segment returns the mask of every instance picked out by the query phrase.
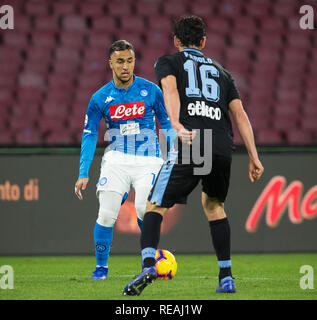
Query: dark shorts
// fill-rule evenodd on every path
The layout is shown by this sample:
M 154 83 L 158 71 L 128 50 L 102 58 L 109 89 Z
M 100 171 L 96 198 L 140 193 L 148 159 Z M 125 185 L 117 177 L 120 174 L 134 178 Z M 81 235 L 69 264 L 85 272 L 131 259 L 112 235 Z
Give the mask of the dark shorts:
M 162 207 L 169 208 L 176 204 L 186 204 L 188 196 L 198 184 L 201 179 L 202 185 L 202 191 L 206 193 L 209 197 L 216 198 L 221 202 L 225 202 L 229 187 L 231 163 L 231 158 L 213 155 L 211 172 L 206 175 L 195 175 L 193 165 L 187 164 L 179 164 L 172 160 L 165 161 L 157 177 L 154 185 L 149 195 L 148 199 L 151 203 L 155 203 Z

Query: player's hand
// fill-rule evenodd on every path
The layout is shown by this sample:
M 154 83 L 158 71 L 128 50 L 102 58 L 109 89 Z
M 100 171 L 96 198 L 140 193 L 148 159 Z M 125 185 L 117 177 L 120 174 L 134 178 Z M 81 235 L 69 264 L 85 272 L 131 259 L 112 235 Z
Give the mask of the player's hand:
M 264 168 L 261 163 L 259 159 L 254 160 L 250 159 L 249 162 L 249 178 L 252 183 L 255 181 L 259 180 L 262 175 L 264 171 Z
M 173 127 L 177 133 L 178 137 L 180 138 L 182 142 L 186 143 L 189 145 L 191 145 L 193 140 L 194 139 L 196 135 L 196 131 L 190 131 L 184 128 L 185 127 L 181 124 L 179 123 L 173 126 Z
M 75 185 L 75 193 L 80 200 L 84 199 L 83 198 L 82 195 L 81 190 L 85 190 L 87 186 L 89 179 L 90 178 L 80 178 L 82 179 L 78 179 Z

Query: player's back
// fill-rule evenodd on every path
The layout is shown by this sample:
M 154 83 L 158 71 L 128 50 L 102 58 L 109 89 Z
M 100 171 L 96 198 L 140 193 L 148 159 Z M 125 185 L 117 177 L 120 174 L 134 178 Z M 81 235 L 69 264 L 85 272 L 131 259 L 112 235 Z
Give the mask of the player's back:
M 180 122 L 188 129 L 212 129 L 213 135 L 213 153 L 226 156 L 230 156 L 233 148 L 233 136 L 229 112 L 229 105 L 230 101 L 236 98 L 240 98 L 238 91 L 231 76 L 227 70 L 214 60 L 203 55 L 201 51 L 194 49 L 185 49 L 183 51 L 161 57 L 156 64 L 155 69 L 159 83 L 161 79 L 170 74 L 176 77 L 181 106 L 180 113 Z

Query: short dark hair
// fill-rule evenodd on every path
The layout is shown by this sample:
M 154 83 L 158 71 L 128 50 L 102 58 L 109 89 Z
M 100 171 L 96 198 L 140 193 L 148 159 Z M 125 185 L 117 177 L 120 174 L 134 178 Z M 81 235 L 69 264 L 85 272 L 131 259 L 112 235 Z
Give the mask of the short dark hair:
M 201 41 L 206 34 L 204 21 L 199 17 L 191 15 L 193 16 L 183 16 L 175 23 L 174 28 L 174 34 L 180 41 L 182 45 L 186 47 L 194 45 L 198 47 L 201 45 Z
M 113 43 L 112 44 L 109 50 L 109 56 L 110 58 L 114 51 L 132 50 L 134 53 L 134 49 L 132 44 L 125 40 L 118 40 Z

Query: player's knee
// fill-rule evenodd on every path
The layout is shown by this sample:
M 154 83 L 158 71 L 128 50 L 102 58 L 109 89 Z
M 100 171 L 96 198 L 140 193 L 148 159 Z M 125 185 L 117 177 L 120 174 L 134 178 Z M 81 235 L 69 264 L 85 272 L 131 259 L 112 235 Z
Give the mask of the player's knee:
M 105 211 L 99 210 L 97 221 L 98 224 L 103 226 L 106 227 L 113 227 L 116 221 L 116 217 L 111 213 Z
M 108 227 L 113 227 L 117 219 L 118 213 L 120 209 L 122 199 L 122 195 L 116 192 L 106 191 L 101 191 L 103 192 L 99 192 L 99 199 L 100 205 L 98 214 L 97 223 L 103 226 Z

